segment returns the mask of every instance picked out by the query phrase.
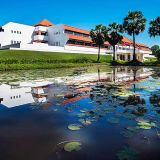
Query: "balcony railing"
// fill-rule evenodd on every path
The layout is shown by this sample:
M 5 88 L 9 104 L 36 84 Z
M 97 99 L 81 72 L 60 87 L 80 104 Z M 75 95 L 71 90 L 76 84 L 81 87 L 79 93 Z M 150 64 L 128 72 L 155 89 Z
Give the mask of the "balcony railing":
M 35 35 L 34 38 L 34 40 L 41 40 L 48 41 L 48 36 L 40 35 Z
M 35 29 L 35 31 L 38 31 L 47 32 L 47 28 L 42 26 L 37 26 Z

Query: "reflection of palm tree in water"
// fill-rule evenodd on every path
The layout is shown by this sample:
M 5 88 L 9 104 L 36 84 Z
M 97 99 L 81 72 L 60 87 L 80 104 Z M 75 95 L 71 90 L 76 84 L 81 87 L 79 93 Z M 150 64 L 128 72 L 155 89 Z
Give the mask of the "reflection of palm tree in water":
M 136 86 L 135 82 L 137 79 L 136 80 L 137 72 L 139 69 L 138 67 L 134 67 L 132 68 L 133 74 L 133 82 L 134 80 L 133 88 L 134 94 L 136 91 Z
M 114 84 L 116 80 L 116 69 L 117 68 L 113 67 L 113 80 Z
M 98 67 L 98 81 L 100 82 L 101 81 L 100 74 L 100 69 Z

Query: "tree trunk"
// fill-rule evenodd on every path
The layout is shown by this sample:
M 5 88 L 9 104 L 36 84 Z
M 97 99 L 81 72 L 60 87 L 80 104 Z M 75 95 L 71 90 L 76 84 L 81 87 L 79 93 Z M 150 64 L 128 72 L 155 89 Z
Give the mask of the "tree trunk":
M 115 61 L 116 57 L 116 52 L 115 45 L 113 45 L 113 61 Z
M 99 44 L 98 49 L 98 55 L 97 62 L 100 62 L 100 50 L 101 46 Z
M 133 61 L 137 61 L 136 56 L 136 50 L 135 37 L 135 33 L 133 31 L 133 49 L 134 47 L 133 52 Z

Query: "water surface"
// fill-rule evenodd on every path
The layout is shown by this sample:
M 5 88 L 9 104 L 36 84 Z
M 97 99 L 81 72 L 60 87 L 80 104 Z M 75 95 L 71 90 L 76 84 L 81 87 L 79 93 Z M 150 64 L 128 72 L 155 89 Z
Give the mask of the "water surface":
M 27 71 L 1 72 L 0 81 L 1 82 L 0 89 L 0 159 L 5 160 L 87 160 L 132 160 L 136 159 L 145 160 L 158 160 L 160 156 L 160 84 L 159 77 L 160 73 L 158 68 L 153 68 L 133 67 L 135 68 L 123 67 L 114 68 L 103 66 L 91 67 L 75 69 L 41 70 Z M 65 143 L 76 141 L 81 143 L 81 149 L 78 151 L 68 152 L 64 150 Z M 73 131 L 67 128 L 71 124 L 79 125 L 81 130 Z

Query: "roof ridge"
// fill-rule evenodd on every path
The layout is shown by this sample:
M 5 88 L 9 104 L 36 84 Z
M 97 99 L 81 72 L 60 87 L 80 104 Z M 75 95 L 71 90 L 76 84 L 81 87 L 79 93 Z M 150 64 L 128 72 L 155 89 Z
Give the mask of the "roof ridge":
M 42 25 L 43 26 L 53 26 L 54 24 L 47 19 L 42 19 L 42 20 L 35 24 L 34 26 Z
M 81 30 L 91 32 L 89 30 L 80 28 L 78 27 L 70 26 L 72 25 L 60 24 L 62 25 L 73 28 Z

